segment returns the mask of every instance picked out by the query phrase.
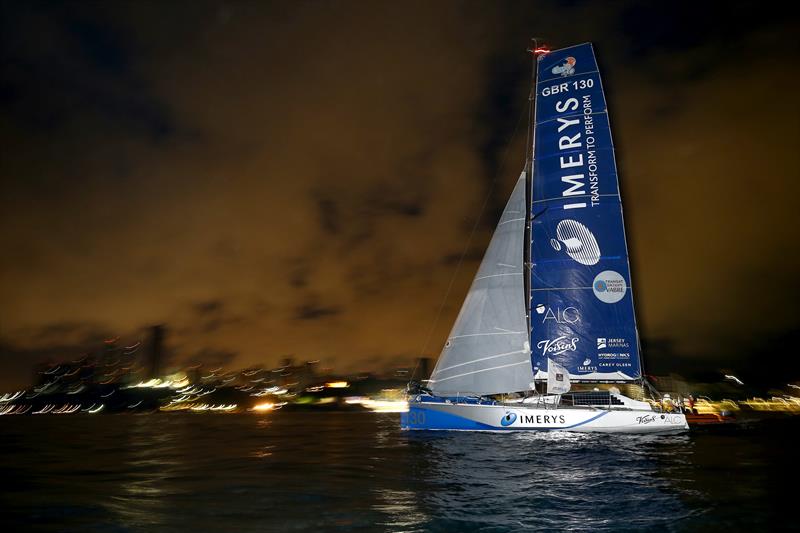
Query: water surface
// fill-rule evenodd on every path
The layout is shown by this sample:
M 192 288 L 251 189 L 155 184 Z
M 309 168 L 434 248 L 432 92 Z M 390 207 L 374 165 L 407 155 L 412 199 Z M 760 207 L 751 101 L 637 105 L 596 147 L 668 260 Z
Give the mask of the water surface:
M 798 472 L 797 419 L 789 419 L 675 436 L 586 435 L 563 433 L 516 433 L 512 434 L 400 432 L 397 415 L 362 413 L 302 413 L 276 412 L 263 415 L 94 415 L 11 417 L 0 418 L 0 470 L 3 531 L 211 531 L 488 531 L 722 531 L 791 529 L 794 525 Z

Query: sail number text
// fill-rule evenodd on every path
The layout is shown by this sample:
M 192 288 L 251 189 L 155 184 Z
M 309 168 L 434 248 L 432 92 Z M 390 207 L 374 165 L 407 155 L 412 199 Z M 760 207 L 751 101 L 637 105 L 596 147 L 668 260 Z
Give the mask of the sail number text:
M 546 87 L 542 90 L 542 96 L 548 96 L 562 93 L 569 92 L 570 86 L 575 90 L 592 88 L 594 84 L 594 80 L 591 78 L 581 80 L 577 80 L 570 82 L 566 82 Z
M 424 411 L 411 409 L 408 413 L 408 420 L 410 425 L 425 424 L 425 415 Z

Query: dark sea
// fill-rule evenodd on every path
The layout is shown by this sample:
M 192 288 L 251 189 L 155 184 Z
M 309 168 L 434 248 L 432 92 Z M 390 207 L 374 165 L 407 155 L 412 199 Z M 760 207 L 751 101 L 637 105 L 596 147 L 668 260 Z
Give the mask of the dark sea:
M 700 430 L 677 436 L 588 435 L 563 433 L 516 433 L 512 434 L 401 432 L 398 427 L 399 415 L 363 413 L 296 413 L 280 411 L 261 415 L 201 414 L 18 416 L 0 417 L 0 531 L 140 532 L 401 531 L 775 531 L 798 529 L 800 445 L 800 417 L 788 417 L 731 427 Z

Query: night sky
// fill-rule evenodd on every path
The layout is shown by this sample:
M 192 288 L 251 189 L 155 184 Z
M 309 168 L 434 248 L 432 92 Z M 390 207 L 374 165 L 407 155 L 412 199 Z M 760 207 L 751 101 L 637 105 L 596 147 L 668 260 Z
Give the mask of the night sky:
M 378 369 L 408 364 L 422 352 L 436 357 L 461 304 L 504 203 L 524 163 L 530 60 L 525 51 L 531 36 L 544 36 L 554 48 L 592 40 L 598 55 L 612 118 L 646 369 L 653 371 L 733 370 L 796 379 L 800 289 L 798 135 L 798 19 L 756 3 L 667 3 L 653 8 L 636 2 L 13 2 L 3 1 L 0 21 L 0 388 L 27 385 L 35 361 L 74 358 L 107 338 L 144 339 L 147 325 L 165 323 L 173 362 L 198 361 L 235 367 L 277 364 L 281 358 L 318 359 L 340 371 Z

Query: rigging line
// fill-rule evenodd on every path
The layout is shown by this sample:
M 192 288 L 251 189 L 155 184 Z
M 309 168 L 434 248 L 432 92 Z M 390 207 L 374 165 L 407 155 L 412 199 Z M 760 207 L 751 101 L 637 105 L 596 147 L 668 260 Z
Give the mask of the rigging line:
M 437 312 L 435 319 L 430 328 L 424 344 L 411 375 L 412 379 L 415 374 L 420 361 L 420 358 L 424 356 L 431 338 L 440 318 L 442 312 L 453 286 L 455 280 L 459 273 L 465 257 L 470 247 L 472 240 L 483 215 L 489 199 L 492 195 L 496 181 L 505 169 L 511 147 L 516 136 L 523 117 L 530 112 L 524 105 L 520 114 L 512 134 L 507 142 L 500 167 L 491 181 L 482 205 L 476 218 L 471 231 L 453 274 L 448 285 L 446 292 Z

